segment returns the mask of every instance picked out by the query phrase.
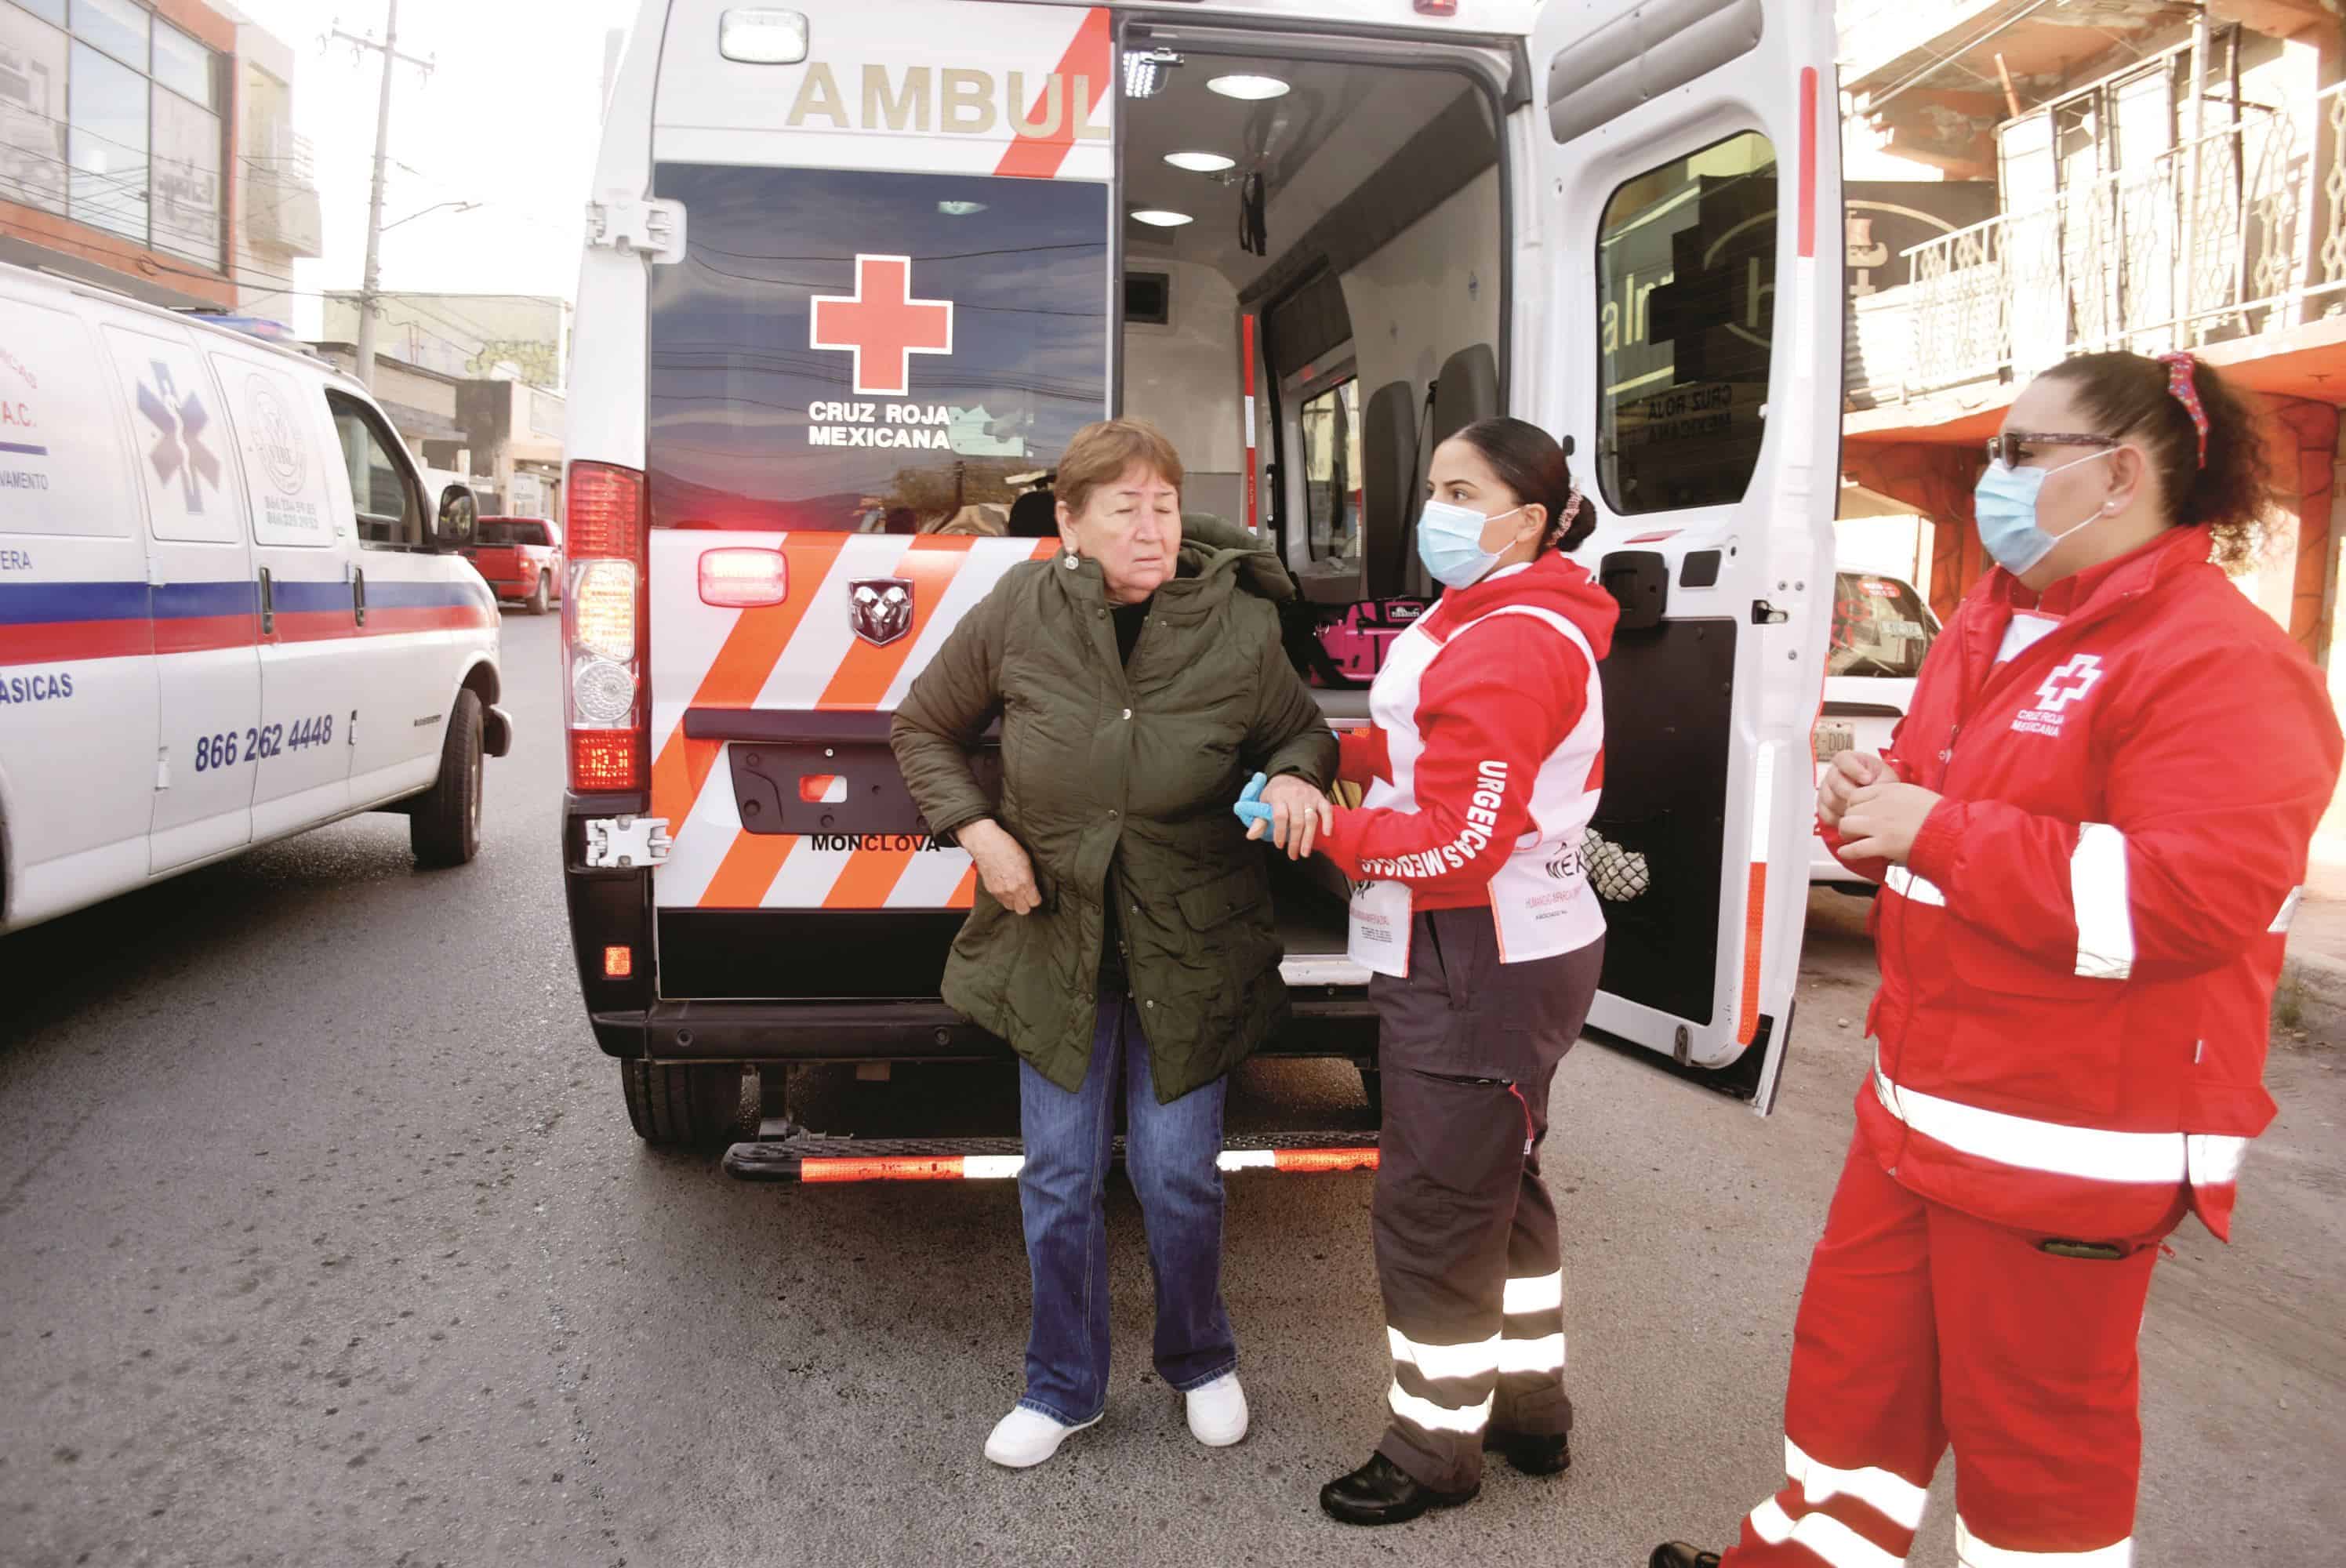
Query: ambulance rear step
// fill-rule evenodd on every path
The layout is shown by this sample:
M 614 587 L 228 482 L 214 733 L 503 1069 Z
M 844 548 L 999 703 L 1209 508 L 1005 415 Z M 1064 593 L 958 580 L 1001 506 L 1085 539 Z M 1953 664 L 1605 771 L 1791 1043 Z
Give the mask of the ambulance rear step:
M 891 1139 L 823 1135 L 811 1133 L 782 1116 L 763 1120 L 758 1138 L 731 1145 L 723 1159 L 725 1170 L 740 1179 L 762 1182 L 837 1183 L 894 1180 L 1012 1180 L 1023 1166 L 1023 1143 L 1016 1137 Z M 1223 1172 L 1269 1171 L 1289 1175 L 1375 1170 L 1378 1161 L 1377 1134 L 1362 1132 L 1296 1132 L 1229 1136 L 1217 1162 Z M 1114 1159 L 1124 1161 L 1126 1139 L 1114 1139 Z

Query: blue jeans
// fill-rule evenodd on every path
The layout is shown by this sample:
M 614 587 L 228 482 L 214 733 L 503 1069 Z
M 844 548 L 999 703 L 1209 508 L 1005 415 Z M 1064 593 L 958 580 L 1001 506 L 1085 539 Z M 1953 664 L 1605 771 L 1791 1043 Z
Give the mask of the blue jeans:
M 1116 1105 L 1121 1089 L 1127 1114 L 1127 1170 L 1142 1208 L 1156 1290 L 1155 1367 L 1168 1384 L 1181 1392 L 1201 1387 L 1235 1369 L 1236 1343 L 1219 1288 L 1224 1196 L 1219 1166 L 1227 1079 L 1219 1079 L 1168 1105 L 1158 1104 L 1140 1018 L 1128 996 L 1117 995 L 1099 1003 L 1091 1059 L 1081 1088 L 1069 1094 L 1022 1062 L 1020 1073 L 1024 1161 L 1018 1183 L 1034 1297 L 1023 1405 L 1072 1426 L 1088 1421 L 1104 1409 L 1110 1359 L 1108 1276 L 1103 1190 L 1111 1165 Z

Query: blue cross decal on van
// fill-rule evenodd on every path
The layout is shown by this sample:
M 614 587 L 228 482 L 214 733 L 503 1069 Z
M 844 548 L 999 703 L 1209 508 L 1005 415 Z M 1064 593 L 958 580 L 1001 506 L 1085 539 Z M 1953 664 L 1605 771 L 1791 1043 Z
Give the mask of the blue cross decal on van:
M 137 394 L 139 411 L 159 433 L 149 457 L 160 479 L 168 484 L 177 476 L 181 481 L 184 503 L 189 514 L 202 514 L 203 484 L 219 485 L 220 462 L 201 442 L 211 420 L 198 394 L 178 395 L 168 363 L 151 361 L 156 384 L 152 389 L 142 379 Z

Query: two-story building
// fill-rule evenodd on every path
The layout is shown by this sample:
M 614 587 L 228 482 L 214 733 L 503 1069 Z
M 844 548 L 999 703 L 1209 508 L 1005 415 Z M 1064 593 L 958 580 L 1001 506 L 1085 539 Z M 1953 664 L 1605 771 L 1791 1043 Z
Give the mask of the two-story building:
M 2205 8 L 2141 0 L 1960 0 L 1933 7 L 1862 0 L 1841 14 L 1845 148 L 1852 178 L 1911 178 L 1918 194 L 1963 183 L 1994 194 L 1990 216 L 1900 249 L 1892 285 L 1851 300 L 1844 470 L 1866 492 L 1901 503 L 1927 519 L 1929 596 L 1943 615 L 1984 570 L 1970 507 L 1982 450 L 2019 385 L 2066 355 L 2115 347 L 2152 353 L 2187 348 L 2261 398 L 2270 415 L 2286 502 L 2262 568 L 2241 585 L 2327 665 L 2337 593 L 2340 418 L 2346 390 L 2346 102 L 2339 15 L 2321 0 L 2218 0 Z M 1851 266 L 1868 239 L 1851 226 Z
M 290 288 L 292 260 L 318 253 L 315 186 L 291 131 L 291 53 L 227 6 L 197 0 L 0 0 L 0 260 L 97 281 L 171 308 L 249 310 Z M 272 98 L 259 89 L 264 77 L 283 89 Z

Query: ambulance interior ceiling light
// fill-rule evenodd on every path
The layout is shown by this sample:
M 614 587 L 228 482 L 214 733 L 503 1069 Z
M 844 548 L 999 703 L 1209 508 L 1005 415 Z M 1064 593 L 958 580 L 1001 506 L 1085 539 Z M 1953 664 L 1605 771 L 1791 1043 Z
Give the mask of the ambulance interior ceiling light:
M 1214 77 L 1207 84 L 1209 90 L 1225 97 L 1246 101 L 1264 100 L 1284 96 L 1290 91 L 1290 85 L 1282 79 L 1264 75 L 1235 74 Z
M 806 60 L 809 51 L 809 25 L 805 14 L 793 10 L 767 7 L 743 7 L 726 10 L 720 18 L 719 50 L 725 59 L 751 64 L 795 64 Z
M 1177 151 L 1165 155 L 1164 161 L 1169 165 L 1188 171 L 1208 174 L 1216 173 L 1232 168 L 1236 160 L 1221 154 L 1203 151 Z
M 1134 220 L 1152 227 L 1171 229 L 1186 225 L 1195 220 L 1191 215 L 1165 209 L 1145 209 L 1137 210 L 1130 215 Z
M 1182 64 L 1182 56 L 1169 49 L 1127 50 L 1124 56 L 1126 97 L 1137 100 L 1153 97 L 1162 91 L 1167 82 L 1169 67 Z

